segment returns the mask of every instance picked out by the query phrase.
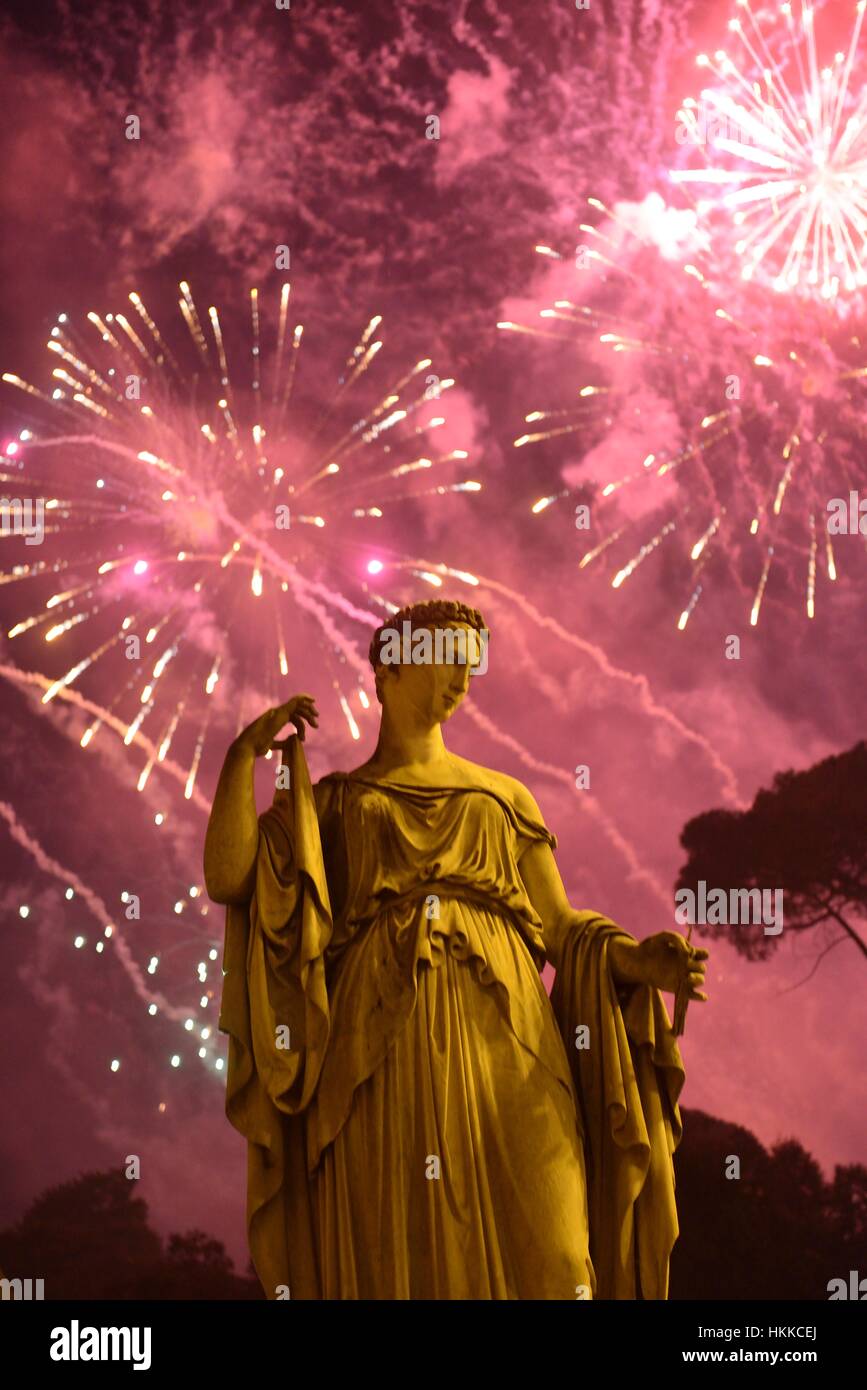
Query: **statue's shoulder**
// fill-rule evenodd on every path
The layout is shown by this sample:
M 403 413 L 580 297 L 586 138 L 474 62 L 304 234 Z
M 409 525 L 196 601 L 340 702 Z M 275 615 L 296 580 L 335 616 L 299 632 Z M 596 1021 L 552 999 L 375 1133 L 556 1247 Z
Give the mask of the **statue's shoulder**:
M 453 756 L 453 760 L 469 783 L 493 792 L 518 807 L 525 798 L 532 798 L 526 788 L 515 778 L 496 769 L 489 768 L 458 756 Z
M 485 767 L 462 758 L 455 757 L 455 762 L 461 765 L 462 771 L 477 785 L 492 792 L 511 806 L 521 821 L 528 822 L 548 833 L 542 814 L 534 797 L 527 787 L 516 778 L 498 770 Z

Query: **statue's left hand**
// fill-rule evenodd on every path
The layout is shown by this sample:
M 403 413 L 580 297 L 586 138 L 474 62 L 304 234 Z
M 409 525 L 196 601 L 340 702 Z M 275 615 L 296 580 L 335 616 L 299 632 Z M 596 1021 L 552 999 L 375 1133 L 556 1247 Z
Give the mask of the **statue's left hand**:
M 705 964 L 709 951 L 692 947 L 679 933 L 666 931 L 651 936 L 638 943 L 634 955 L 635 975 L 645 983 L 661 990 L 675 993 L 684 988 L 688 1000 L 707 1001 L 707 996 L 702 990 L 705 980 Z

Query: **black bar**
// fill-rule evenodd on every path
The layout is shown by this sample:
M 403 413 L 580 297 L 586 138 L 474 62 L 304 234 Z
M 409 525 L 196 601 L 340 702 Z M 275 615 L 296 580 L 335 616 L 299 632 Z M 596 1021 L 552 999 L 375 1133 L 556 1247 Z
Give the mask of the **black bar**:
M 859 1363 L 865 1325 L 863 1309 L 851 1302 L 700 1302 L 448 1303 L 304 1303 L 286 1302 L 3 1302 L 0 1306 L 0 1343 L 3 1367 L 35 1372 L 58 1385 L 75 1376 L 99 1377 L 189 1375 L 202 1385 L 202 1376 L 216 1374 L 224 1387 L 236 1373 L 245 1390 L 280 1377 L 330 1380 L 339 1366 L 357 1378 L 368 1368 L 385 1381 L 429 1374 L 439 1363 L 451 1377 L 463 1378 L 465 1372 L 530 1369 L 537 1381 L 566 1372 L 577 1386 L 592 1372 L 595 1381 L 633 1370 L 663 1374 L 683 1366 L 700 1378 L 707 1366 L 805 1366 L 823 1375 Z M 150 1365 L 135 1373 L 131 1360 L 53 1360 L 50 1347 L 66 1345 L 55 1329 L 68 1329 L 70 1351 L 76 1322 L 79 1348 L 91 1345 L 87 1328 L 150 1329 Z M 127 1352 L 143 1361 L 147 1343 L 133 1342 L 131 1332 Z

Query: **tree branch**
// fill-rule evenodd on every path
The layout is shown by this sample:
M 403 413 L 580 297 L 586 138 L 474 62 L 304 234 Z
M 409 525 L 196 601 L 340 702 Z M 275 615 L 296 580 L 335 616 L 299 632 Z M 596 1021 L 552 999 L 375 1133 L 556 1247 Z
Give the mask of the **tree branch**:
M 793 991 L 810 980 L 815 973 L 824 956 L 828 954 L 834 947 L 849 939 L 845 933 L 836 938 L 820 952 L 815 961 L 811 970 L 803 979 L 788 987 L 778 992 L 778 997 L 785 994 Z
M 815 900 L 826 909 L 828 915 L 838 922 L 847 934 L 853 941 L 864 956 L 867 957 L 867 945 L 855 930 L 847 921 L 838 910 L 837 910 L 829 903 L 823 903 L 821 899 L 817 897 Z

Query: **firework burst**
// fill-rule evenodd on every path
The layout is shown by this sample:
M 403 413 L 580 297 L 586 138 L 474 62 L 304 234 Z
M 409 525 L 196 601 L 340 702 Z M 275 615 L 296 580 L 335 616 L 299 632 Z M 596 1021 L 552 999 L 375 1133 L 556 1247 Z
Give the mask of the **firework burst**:
M 832 300 L 860 291 L 867 282 L 867 86 L 860 46 L 865 0 L 855 5 L 853 26 L 846 50 L 835 52 L 826 66 L 820 66 L 812 6 L 783 4 L 770 20 L 766 9 L 756 15 L 747 0 L 737 0 L 741 14 L 729 23 L 737 53 L 701 54 L 696 61 L 716 79 L 695 98 L 687 98 L 679 113 L 679 139 L 705 153 L 707 165 L 674 170 L 671 176 L 677 183 L 702 190 L 701 214 L 719 211 L 733 219 L 742 277 L 763 279 L 777 290 Z
M 713 576 L 733 578 L 754 627 L 769 593 L 788 601 L 799 593 L 807 617 L 815 617 L 819 582 L 836 582 L 840 568 L 826 524 L 828 501 L 864 484 L 866 346 L 833 312 L 786 296 L 768 299 L 762 288 L 739 285 L 737 296 L 725 293 L 726 277 L 705 253 L 670 255 L 674 233 L 685 243 L 695 229 L 688 213 L 677 213 L 653 195 L 639 208 L 610 211 L 591 198 L 594 213 L 612 219 L 600 225 L 582 224 L 574 278 L 588 290 L 583 300 L 560 298 L 541 312 L 544 327 L 502 321 L 500 330 L 541 336 L 580 353 L 572 401 L 528 412 L 516 449 L 580 436 L 582 459 L 561 469 L 561 484 L 533 504 L 534 513 L 575 501 L 576 523 L 591 539 L 579 567 L 608 566 L 611 585 L 618 590 L 663 550 L 676 546 L 684 598 L 676 620 L 683 631 Z M 537 255 L 565 263 L 569 258 L 548 246 L 536 246 Z
M 132 292 L 127 313 L 91 314 L 81 334 L 61 315 L 47 343 L 55 364 L 51 389 L 44 391 L 9 372 L 2 379 L 28 399 L 28 424 L 6 448 L 3 488 L 44 506 L 44 540 L 36 554 L 19 536 L 20 560 L 0 576 L 22 599 L 8 637 L 25 646 L 45 703 L 68 698 L 91 715 L 80 741 L 85 748 L 106 728 L 145 754 L 136 774 L 140 791 L 159 765 L 180 781 L 191 800 L 210 728 L 249 721 L 263 702 L 285 697 L 287 677 L 302 690 L 324 668 L 352 739 L 370 702 L 365 652 L 370 628 L 398 606 L 379 592 L 375 578 L 399 557 L 388 537 L 417 530 L 430 497 L 479 490 L 479 483 L 455 476 L 467 454 L 438 441 L 449 435 L 441 398 L 455 385 L 424 358 L 397 372 L 382 372 L 380 317 L 371 319 L 341 366 L 332 391 L 321 358 L 305 373 L 302 325 L 290 322 L 290 286 L 284 284 L 272 325 L 264 324 L 257 290 L 250 291 L 243 388 L 238 385 L 238 359 L 216 307 L 202 317 L 188 285 L 182 281 L 179 308 L 188 333 L 163 335 L 140 296 Z M 438 585 L 441 575 L 420 573 L 409 579 Z

